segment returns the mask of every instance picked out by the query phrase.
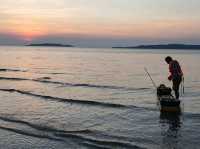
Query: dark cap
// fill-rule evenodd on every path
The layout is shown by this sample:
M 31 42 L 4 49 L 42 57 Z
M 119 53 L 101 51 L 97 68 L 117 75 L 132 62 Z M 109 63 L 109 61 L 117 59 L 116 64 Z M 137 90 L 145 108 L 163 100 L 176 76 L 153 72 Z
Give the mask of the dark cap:
M 168 64 L 172 61 L 172 57 L 168 56 L 165 58 L 165 60 Z

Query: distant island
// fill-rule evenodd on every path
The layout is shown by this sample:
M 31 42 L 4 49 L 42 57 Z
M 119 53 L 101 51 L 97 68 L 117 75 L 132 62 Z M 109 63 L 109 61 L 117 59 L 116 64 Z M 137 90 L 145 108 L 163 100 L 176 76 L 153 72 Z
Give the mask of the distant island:
M 29 44 L 25 46 L 37 46 L 50 47 L 75 47 L 73 45 L 69 45 L 67 44 L 66 46 L 66 44 L 52 43 L 41 43 L 37 44 L 38 43 L 34 44 Z
M 120 48 L 135 49 L 199 49 L 200 51 L 200 45 L 184 44 L 160 44 L 156 45 L 143 45 L 135 46 L 119 47 L 111 47 L 114 48 Z

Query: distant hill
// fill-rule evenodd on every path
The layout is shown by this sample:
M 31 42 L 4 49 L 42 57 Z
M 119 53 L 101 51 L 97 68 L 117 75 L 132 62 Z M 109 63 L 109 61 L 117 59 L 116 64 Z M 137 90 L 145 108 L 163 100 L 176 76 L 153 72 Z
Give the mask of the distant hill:
M 72 45 L 68 45 L 56 43 L 41 43 L 37 44 L 38 43 L 34 44 L 29 44 L 25 46 L 37 46 L 50 47 L 75 47 Z
M 162 44 L 158 45 L 143 45 L 135 46 L 119 47 L 111 47 L 114 48 L 125 48 L 140 49 L 199 49 L 200 51 L 200 45 L 183 44 L 182 44 Z

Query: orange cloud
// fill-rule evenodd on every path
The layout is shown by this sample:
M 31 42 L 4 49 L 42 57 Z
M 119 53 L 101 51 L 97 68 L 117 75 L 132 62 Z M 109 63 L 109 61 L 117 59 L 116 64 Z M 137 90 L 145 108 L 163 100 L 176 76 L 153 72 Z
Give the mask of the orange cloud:
M 138 21 L 122 22 L 77 22 L 72 19 L 70 20 L 58 18 L 46 18 L 39 17 L 29 16 L 29 19 L 26 15 L 26 17 L 17 18 L 13 19 L 8 22 L 6 22 L 7 26 L 2 24 L 1 29 L 4 25 L 4 30 L 11 33 L 18 35 L 26 41 L 32 40 L 35 38 L 42 36 L 55 35 L 55 34 L 74 35 L 100 36 L 119 37 L 123 37 L 130 38 L 128 37 L 141 38 L 152 38 L 150 39 L 159 38 L 170 38 L 172 39 L 185 37 L 200 36 L 200 32 L 196 32 L 200 29 L 200 22 L 191 20 L 162 20 L 142 21 L 136 20 Z

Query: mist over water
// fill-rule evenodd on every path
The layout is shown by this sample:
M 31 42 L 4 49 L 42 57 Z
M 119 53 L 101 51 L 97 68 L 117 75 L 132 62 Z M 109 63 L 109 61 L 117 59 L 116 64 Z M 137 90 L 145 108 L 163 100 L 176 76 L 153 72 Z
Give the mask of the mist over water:
M 200 67 L 199 63 L 200 51 L 186 50 L 157 50 L 105 49 L 67 48 L 21 47 L 2 47 L 0 49 L 0 96 L 0 148 L 61 148 L 146 148 L 154 149 L 158 148 L 171 149 L 197 149 L 199 145 L 200 131 Z M 184 112 L 180 115 L 165 114 L 161 114 L 157 106 L 157 102 L 155 90 L 148 76 L 145 74 L 144 67 L 146 67 L 153 78 L 157 85 L 163 83 L 169 86 L 172 84 L 167 80 L 168 72 L 168 67 L 163 59 L 169 55 L 179 61 L 182 66 L 185 76 L 185 95 L 181 97 Z

